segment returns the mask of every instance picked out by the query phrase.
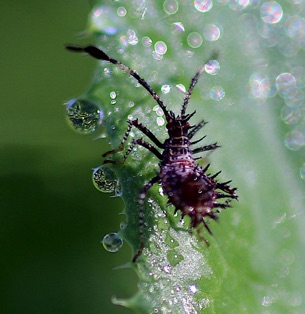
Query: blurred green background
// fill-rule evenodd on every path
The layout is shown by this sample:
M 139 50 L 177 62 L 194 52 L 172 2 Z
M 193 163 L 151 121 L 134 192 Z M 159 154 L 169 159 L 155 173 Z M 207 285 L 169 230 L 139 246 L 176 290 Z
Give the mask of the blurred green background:
M 74 43 L 76 38 L 85 28 L 90 5 L 87 0 L 61 1 L 2 1 L 0 5 L 1 25 L 1 86 L 0 125 L 1 173 L 0 268 L 1 295 L 0 313 L 128 313 L 129 311 L 111 304 L 111 296 L 128 297 L 136 291 L 136 275 L 130 270 L 113 270 L 113 266 L 118 266 L 129 260 L 131 252 L 127 244 L 116 254 L 110 254 L 102 248 L 100 241 L 106 233 L 118 230 L 119 222 L 125 217 L 118 215 L 123 209 L 122 201 L 96 191 L 91 182 L 91 169 L 101 164 L 100 154 L 105 150 L 106 140 L 93 141 L 94 136 L 81 136 L 70 130 L 66 123 L 64 102 L 84 92 L 92 75 L 95 61 L 88 58 L 84 63 L 80 58 L 76 68 L 74 59 L 64 48 L 65 43 Z

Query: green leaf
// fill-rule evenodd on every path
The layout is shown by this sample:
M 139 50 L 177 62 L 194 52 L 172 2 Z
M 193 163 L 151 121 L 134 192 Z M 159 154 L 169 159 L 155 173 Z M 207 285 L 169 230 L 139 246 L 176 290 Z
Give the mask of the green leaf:
M 203 74 L 192 96 L 188 112 L 197 111 L 191 122 L 195 124 L 205 118 L 210 123 L 199 132 L 198 137 L 207 135 L 206 143 L 218 142 L 222 147 L 202 161 L 211 163 L 211 174 L 222 170 L 221 181 L 233 180 L 233 186 L 238 187 L 239 202 L 232 202 L 232 208 L 223 211 L 218 222 L 209 222 L 215 236 L 204 235 L 210 243 L 209 247 L 194 234 L 187 233 L 188 220 L 180 221 L 180 216 L 173 216 L 174 208 L 166 206 L 167 199 L 156 185 L 150 190 L 146 205 L 147 242 L 143 253 L 136 264 L 129 263 L 139 275 L 139 293 L 129 300 L 113 300 L 118 304 L 128 307 L 139 313 L 288 313 L 304 311 L 304 279 L 303 262 L 305 258 L 303 225 L 304 221 L 304 183 L 297 173 L 302 161 L 295 154 L 294 161 L 284 144 L 283 135 L 287 128 L 280 118 L 280 111 L 289 97 L 279 87 L 279 75 L 296 71 L 302 61 L 297 52 L 303 42 L 293 42 L 294 58 L 288 57 L 285 40 L 296 41 L 297 37 L 284 32 L 284 21 L 264 23 L 264 12 L 257 6 L 231 2 L 225 5 L 200 1 L 196 2 L 167 0 L 162 3 L 153 1 L 139 2 L 103 2 L 92 10 L 88 28 L 94 36 L 97 44 L 110 56 L 119 60 L 138 72 L 162 98 L 168 109 L 178 113 L 184 97 L 175 85 L 182 84 L 187 88 L 199 67 L 206 62 L 216 50 L 219 54 L 220 72 L 216 75 Z M 87 99 L 98 99 L 102 107 L 108 142 L 115 148 L 119 145 L 127 128 L 127 118 L 138 119 L 162 141 L 167 137 L 163 115 L 153 98 L 132 78 L 111 64 L 101 60 L 97 65 L 93 81 L 86 95 Z M 109 165 L 121 183 L 127 225 L 118 233 L 131 244 L 134 254 L 139 246 L 137 200 L 139 190 L 158 172 L 158 161 L 147 149 L 136 147 L 124 164 Z M 302 94 L 304 78 L 298 77 L 297 85 L 289 82 L 283 87 Z M 133 130 L 132 138 L 144 137 L 139 130 Z M 122 159 L 124 152 L 113 155 L 115 161 Z M 266 2 L 272 9 L 281 13 L 275 4 Z M 287 142 L 292 137 L 289 132 L 286 136 L 286 146 L 291 147 Z M 300 150 L 303 144 L 292 138 Z M 296 8 L 285 8 L 286 12 L 293 12 Z M 220 33 L 219 40 L 210 40 L 217 37 L 217 29 Z

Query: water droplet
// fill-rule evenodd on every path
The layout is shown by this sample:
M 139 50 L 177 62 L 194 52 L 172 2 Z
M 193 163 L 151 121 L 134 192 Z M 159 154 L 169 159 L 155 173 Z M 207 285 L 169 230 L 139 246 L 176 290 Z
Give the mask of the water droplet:
M 100 166 L 100 167 L 95 168 L 94 167 L 92 176 L 93 184 L 97 190 L 98 190 L 104 193 L 111 193 L 115 191 L 117 187 L 118 182 L 113 171 L 108 168 L 104 166 Z
M 168 14 L 174 14 L 178 11 L 179 7 L 179 5 L 177 1 L 175 0 L 165 0 L 163 4 L 163 7 L 164 11 Z
M 76 131 L 81 134 L 88 134 L 92 133 L 101 125 L 103 117 L 103 112 L 96 103 L 87 100 L 81 99 L 73 99 L 68 101 L 66 106 L 67 120 L 69 125 Z
M 260 73 L 253 73 L 250 78 L 249 81 L 250 91 L 253 97 L 256 98 L 261 98 L 263 99 L 268 97 L 270 93 L 270 89 L 271 90 L 269 78 L 265 75 Z
M 185 93 L 186 91 L 186 89 L 184 85 L 182 84 L 177 84 L 176 87 L 180 92 Z
M 219 27 L 213 24 L 209 24 L 204 27 L 204 29 L 203 34 L 205 39 L 209 41 L 215 41 L 219 39 L 221 34 Z
M 220 69 L 220 65 L 218 61 L 216 60 L 210 60 L 209 62 L 205 64 L 205 71 L 209 74 L 214 75 L 218 74 L 218 73 Z
M 304 144 L 305 146 L 305 135 L 301 132 L 298 130 L 293 130 L 289 132 L 288 132 L 285 137 L 285 144 L 287 148 L 294 151 L 300 149 Z
M 211 88 L 210 93 L 210 98 L 216 100 L 216 101 L 220 101 L 221 99 L 225 97 L 225 93 L 224 89 L 220 86 L 215 86 Z
M 112 252 L 112 253 L 116 252 L 122 247 L 123 243 L 123 239 L 116 233 L 110 233 L 106 235 L 105 235 L 102 241 L 102 243 L 104 247 L 108 252 Z
M 142 38 L 142 44 L 146 47 L 150 47 L 152 45 L 152 41 L 149 37 L 145 36 Z
M 158 60 L 158 61 L 163 59 L 163 55 L 162 55 L 156 52 L 158 51 L 154 50 L 152 53 L 153 58 L 156 60 Z
M 197 48 L 201 46 L 203 41 L 202 37 L 199 33 L 195 32 L 190 33 L 187 37 L 187 42 L 189 46 L 193 48 Z
M 173 267 L 179 264 L 184 259 L 182 255 L 177 251 L 173 249 L 172 249 L 167 252 L 167 258 L 171 266 Z
M 173 23 L 173 31 L 174 33 L 183 32 L 185 31 L 184 25 L 180 22 L 177 22 Z
M 163 271 L 168 274 L 172 273 L 171 272 L 171 266 L 167 264 L 167 266 L 166 264 L 163 268 Z
M 160 117 L 158 117 L 156 121 L 157 121 L 158 126 L 162 126 L 166 123 L 165 122 L 164 118 Z
M 156 52 L 160 55 L 164 55 L 166 53 L 167 49 L 167 45 L 162 41 L 159 41 L 155 43 L 154 47 Z
M 189 292 L 192 294 L 196 294 L 197 293 L 197 289 L 196 284 L 193 284 L 189 285 Z
M 171 89 L 169 85 L 162 85 L 161 90 L 163 94 L 165 94 L 169 93 Z
M 136 45 L 138 42 L 138 38 L 135 31 L 133 30 L 128 30 L 127 34 L 128 38 L 128 43 L 131 45 Z
M 301 111 L 297 108 L 292 108 L 284 106 L 281 111 L 281 117 L 284 122 L 288 124 L 295 124 L 300 120 L 301 116 Z
M 296 80 L 294 76 L 292 74 L 288 73 L 282 73 L 276 77 L 276 87 L 281 96 L 286 97 L 291 97 L 295 94 L 297 89 L 296 84 Z
M 283 10 L 280 4 L 275 1 L 271 1 L 267 2 L 264 2 L 261 7 L 260 10 L 260 14 L 261 18 L 265 23 L 272 24 L 278 23 L 282 18 L 283 16 Z
M 110 98 L 112 99 L 116 99 L 117 95 L 116 96 L 116 92 L 112 91 L 111 93 L 110 91 Z
M 126 7 L 119 7 L 117 10 L 117 12 L 118 16 L 123 17 L 125 16 L 127 12 L 125 8 Z
M 211 9 L 213 5 L 212 1 L 210 0 L 195 0 L 194 3 L 194 7 L 200 12 L 206 12 L 210 10 L 211 10 Z

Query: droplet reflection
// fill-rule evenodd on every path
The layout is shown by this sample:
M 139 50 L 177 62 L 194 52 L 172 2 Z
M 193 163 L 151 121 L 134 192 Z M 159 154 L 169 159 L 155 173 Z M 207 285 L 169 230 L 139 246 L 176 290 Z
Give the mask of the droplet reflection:
M 81 99 L 73 99 L 68 101 L 66 109 L 67 119 L 69 125 L 77 132 L 81 134 L 89 134 L 94 132 L 99 126 L 102 122 L 103 116 L 103 112 L 96 103 L 87 100 Z
M 200 12 L 206 12 L 210 10 L 211 10 L 212 6 L 213 6 L 213 2 L 210 0 L 195 0 L 194 3 L 194 7 Z
M 210 93 L 210 98 L 216 100 L 216 101 L 220 101 L 221 99 L 225 97 L 225 93 L 224 89 L 220 86 L 215 86 L 211 88 Z
M 94 187 L 99 191 L 105 193 L 111 193 L 115 191 L 117 187 L 118 183 L 118 182 L 113 171 L 108 168 L 104 166 L 99 166 L 101 167 L 94 168 L 93 171 L 92 178 Z
M 203 34 L 205 39 L 209 41 L 215 41 L 219 39 L 221 34 L 219 27 L 213 24 L 209 24 L 204 27 L 204 29 Z
M 220 69 L 220 65 L 218 61 L 216 60 L 210 60 L 209 62 L 205 64 L 205 70 L 208 74 L 212 75 L 216 75 L 219 71 Z
M 108 252 L 112 252 L 112 253 L 116 252 L 122 247 L 123 243 L 123 239 L 116 233 L 110 233 L 106 235 L 105 235 L 102 241 L 103 246 Z
M 260 10 L 260 14 L 262 19 L 265 23 L 272 24 L 278 23 L 282 18 L 283 16 L 283 10 L 280 4 L 275 1 L 271 1 L 267 2 L 264 2 L 261 7 Z

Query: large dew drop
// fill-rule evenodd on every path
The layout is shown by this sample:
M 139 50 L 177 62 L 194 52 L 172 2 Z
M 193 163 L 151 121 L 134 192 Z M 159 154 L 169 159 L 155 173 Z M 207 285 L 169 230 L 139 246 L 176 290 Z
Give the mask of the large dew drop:
M 69 125 L 77 132 L 81 134 L 90 134 L 94 132 L 98 128 L 102 122 L 103 117 L 103 113 L 99 106 L 93 102 L 87 100 L 81 99 L 73 99 L 68 101 L 66 109 L 67 115 L 67 120 Z
M 97 190 L 98 190 L 104 193 L 110 193 L 115 192 L 118 186 L 118 181 L 113 171 L 106 167 L 102 166 L 96 168 L 95 169 L 94 167 L 92 176 L 93 184 Z
M 116 252 L 122 247 L 123 243 L 123 239 L 116 233 L 110 233 L 106 235 L 105 235 L 102 241 L 102 243 L 104 247 L 108 252 L 112 252 L 112 253 Z

